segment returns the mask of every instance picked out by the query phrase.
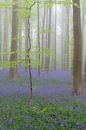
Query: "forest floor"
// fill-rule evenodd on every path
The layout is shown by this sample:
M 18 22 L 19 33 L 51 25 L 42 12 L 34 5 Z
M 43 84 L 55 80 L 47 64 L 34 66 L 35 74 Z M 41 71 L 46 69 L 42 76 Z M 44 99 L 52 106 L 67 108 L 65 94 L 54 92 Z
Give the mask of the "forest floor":
M 18 69 L 16 81 L 11 81 L 9 77 L 9 71 L 10 70 L 6 69 L 0 71 L 0 130 L 86 130 L 86 83 L 84 83 L 84 91 L 83 95 L 72 96 L 71 94 L 72 88 L 72 74 L 66 71 L 50 71 L 48 74 L 44 71 L 42 71 L 40 76 L 39 78 L 37 70 L 32 70 L 33 88 L 33 96 L 31 100 L 29 96 L 30 95 L 29 82 L 29 77 L 27 72 L 25 72 L 25 69 L 21 68 L 22 69 Z
M 33 95 L 46 96 L 54 96 L 60 94 L 60 95 L 64 95 L 71 96 L 72 88 L 72 74 L 66 71 L 51 71 L 47 73 L 45 72 L 47 71 L 42 71 L 40 75 L 40 77 L 39 78 L 38 71 L 36 70 L 32 70 L 32 74 L 33 88 Z M 30 92 L 29 83 L 29 74 L 24 70 L 26 69 L 20 68 L 22 69 L 18 69 L 17 76 L 17 77 L 16 81 L 11 81 L 9 77 L 9 70 L 5 69 L 0 71 L 0 96 L 4 98 L 7 97 L 12 97 L 20 95 L 26 95 L 28 96 Z M 83 87 L 84 93 L 85 94 L 78 96 L 78 97 L 86 99 L 86 83 L 84 83 L 84 89 Z

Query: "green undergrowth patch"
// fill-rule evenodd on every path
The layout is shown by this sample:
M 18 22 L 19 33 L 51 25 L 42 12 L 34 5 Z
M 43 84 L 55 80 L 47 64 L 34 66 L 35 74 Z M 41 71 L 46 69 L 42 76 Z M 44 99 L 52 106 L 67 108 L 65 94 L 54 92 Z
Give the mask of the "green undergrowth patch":
M 4 100 L 0 99 L 0 130 L 39 130 L 85 130 L 86 126 L 86 104 L 83 103 L 78 100 L 80 99 L 75 99 L 75 101 L 73 97 L 71 100 L 71 97 L 67 99 L 67 97 L 64 99 L 58 96 L 55 98 L 48 97 L 34 96 L 30 99 L 30 97 L 21 96 L 21 97 L 16 100 L 17 99 L 9 99 L 9 98 Z

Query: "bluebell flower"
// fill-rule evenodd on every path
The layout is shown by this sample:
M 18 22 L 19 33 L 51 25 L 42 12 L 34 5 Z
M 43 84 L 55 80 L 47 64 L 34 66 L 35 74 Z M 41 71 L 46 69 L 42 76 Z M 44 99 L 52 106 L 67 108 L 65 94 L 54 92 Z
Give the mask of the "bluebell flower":
M 32 119 L 32 116 L 30 114 L 29 119 Z
M 6 125 L 12 124 L 13 121 L 12 118 L 7 118 L 5 122 L 5 126 Z
M 79 120 L 78 122 L 77 120 L 76 125 L 76 126 L 80 126 L 81 125 Z
M 13 110 L 11 113 L 10 111 L 10 115 L 14 115 L 14 114 Z
M 76 107 L 76 110 L 79 111 L 83 111 L 84 109 L 79 106 L 80 107 Z
M 25 128 L 25 124 L 24 123 L 21 125 L 22 129 Z
M 61 125 L 63 127 L 68 123 L 66 122 L 68 121 L 64 120 Z

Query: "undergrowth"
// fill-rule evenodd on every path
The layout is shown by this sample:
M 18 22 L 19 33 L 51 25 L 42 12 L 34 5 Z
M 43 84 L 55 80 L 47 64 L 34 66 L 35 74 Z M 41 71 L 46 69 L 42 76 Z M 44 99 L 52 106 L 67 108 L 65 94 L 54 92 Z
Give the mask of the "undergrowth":
M 7 98 L 4 100 L 0 99 L 0 130 L 85 130 L 86 126 L 86 104 L 85 104 L 81 102 L 77 99 L 72 98 L 68 97 L 63 97 L 65 96 L 59 95 L 62 97 L 56 96 L 56 98 L 49 97 L 33 96 L 31 100 L 30 98 L 24 96 L 17 99 L 16 97 L 15 100 Z

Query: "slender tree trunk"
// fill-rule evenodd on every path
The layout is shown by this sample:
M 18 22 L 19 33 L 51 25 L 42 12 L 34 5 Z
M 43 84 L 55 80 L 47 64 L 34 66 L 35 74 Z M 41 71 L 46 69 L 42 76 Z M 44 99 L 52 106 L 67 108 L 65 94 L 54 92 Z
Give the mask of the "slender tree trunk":
M 0 52 L 2 52 L 2 12 L 0 8 Z M 1 53 L 0 57 L 0 61 L 1 63 L 3 58 L 1 57 L 3 57 Z
M 57 33 L 56 26 L 56 21 L 57 23 L 56 15 L 57 11 L 56 10 L 56 4 L 55 5 L 55 49 L 54 47 L 55 52 L 54 63 L 54 68 L 56 71 L 56 57 L 57 59 L 56 54 L 56 46 L 57 48 L 56 43 L 57 43 L 56 40 L 57 42 L 56 37 L 56 31 Z M 56 0 L 54 1 L 56 2 Z
M 48 15 L 49 13 L 49 17 L 48 28 L 48 40 L 47 47 L 50 51 L 51 38 L 51 15 L 52 9 L 50 7 L 49 11 Z M 50 63 L 50 57 L 49 55 L 46 59 L 46 71 L 48 74 Z
M 28 53 L 28 57 L 29 67 L 29 71 L 30 81 L 29 79 L 30 83 L 30 93 L 32 97 L 32 80 L 31 67 L 31 59 L 30 55 L 31 45 L 30 32 L 30 17 L 29 15 L 28 22 L 28 38 L 29 44 Z
M 46 31 L 48 29 L 48 9 L 45 9 L 46 19 Z M 44 51 L 44 67 L 46 71 L 47 67 L 47 59 L 45 53 L 46 55 L 46 51 Z M 45 40 L 46 38 L 45 42 L 44 47 L 47 48 L 48 40 L 48 36 L 47 31 L 46 33 Z
M 29 14 L 28 21 L 28 33 L 27 31 L 28 37 L 29 46 L 28 51 L 28 59 L 29 67 L 29 71 L 30 81 L 29 79 L 30 83 L 30 85 L 29 83 L 30 87 L 30 94 L 32 98 L 32 80 L 31 67 L 31 61 L 30 52 L 32 47 L 31 43 L 30 30 L 30 16 Z M 34 6 L 35 2 L 35 0 L 34 0 L 32 4 L 29 8 L 28 10 L 30 11 L 30 14 L 33 6 Z
M 45 39 L 44 41 L 45 36 L 44 38 L 45 34 L 43 32 L 42 37 L 42 68 L 40 69 L 44 69 L 44 52 L 43 47 L 44 49 L 44 45 Z M 45 9 L 44 7 L 43 16 L 43 21 L 42 19 L 43 23 L 43 25 L 42 26 L 44 27 L 42 27 L 44 32 L 45 26 L 45 14 L 46 16 L 45 12 L 46 14 Z
M 73 77 L 73 94 L 81 94 L 82 92 L 82 40 L 81 25 L 81 21 L 80 12 L 80 8 L 75 7 L 74 5 L 73 8 L 73 23 L 74 37 L 74 62 Z M 75 3 L 80 7 L 80 1 L 78 0 L 73 0 L 74 4 Z
M 37 9 L 38 21 L 37 19 L 38 26 L 37 24 L 38 28 L 38 33 L 37 38 L 38 36 L 37 40 L 38 38 L 38 73 L 40 77 L 40 68 L 41 70 L 40 65 L 40 40 L 39 27 L 40 29 L 39 22 L 39 3 L 37 3 Z M 39 0 L 36 1 L 39 2 Z
M 66 45 L 65 36 L 65 32 L 66 34 L 65 29 L 65 25 L 66 27 L 65 23 L 66 19 L 65 21 L 65 7 L 62 7 L 61 11 L 62 10 L 61 16 L 62 14 L 61 19 L 61 69 L 64 70 L 65 68 L 65 43 Z M 64 19 L 64 20 L 63 21 L 63 19 Z
M 19 29 L 19 60 L 22 60 L 22 31 L 23 30 Z M 21 64 L 20 65 L 21 67 Z
M 28 37 L 30 35 L 28 29 L 29 31 L 28 18 L 25 18 L 25 51 L 27 52 L 28 51 L 29 46 L 29 42 Z M 26 54 L 25 55 L 25 60 L 26 58 L 25 62 L 26 66 L 25 64 L 25 71 L 28 72 L 27 63 L 28 65 L 27 57 L 27 53 Z
M 69 6 L 65 7 L 65 20 L 64 29 L 65 33 L 64 34 L 64 40 L 65 38 L 64 42 L 65 40 L 65 46 L 64 47 L 65 51 L 64 49 L 65 53 L 64 60 L 65 64 L 64 62 L 64 68 L 67 72 L 69 69 Z M 65 0 L 67 1 L 69 0 Z
M 8 25 L 7 18 L 8 14 L 7 16 L 8 10 L 6 8 L 4 11 L 4 36 L 3 47 L 3 51 L 6 52 L 7 52 L 7 43 L 8 31 Z M 3 55 L 3 59 L 4 61 L 7 60 L 7 55 Z
M 66 65 L 67 67 L 66 68 L 69 72 L 69 7 L 70 6 L 66 7 L 67 17 L 67 34 L 66 38 L 67 36 L 66 40 L 67 44 L 66 42 L 67 46 L 67 51 L 66 49 L 67 55 L 67 61 Z M 68 1 L 69 0 L 67 0 L 67 1 Z
M 18 33 L 18 18 L 16 10 L 17 9 L 17 5 L 14 5 L 12 9 L 12 32 L 11 45 L 11 49 L 10 62 L 11 62 L 10 65 L 10 77 L 12 80 L 16 80 L 16 63 L 15 65 L 17 58 L 17 51 L 16 53 L 17 49 L 17 45 Z M 15 1 L 14 0 L 14 2 L 15 2 Z M 13 54 L 12 55 L 12 53 L 13 53 Z
M 86 55 L 85 57 L 85 70 L 84 74 L 85 72 L 84 76 L 84 80 L 86 83 Z

